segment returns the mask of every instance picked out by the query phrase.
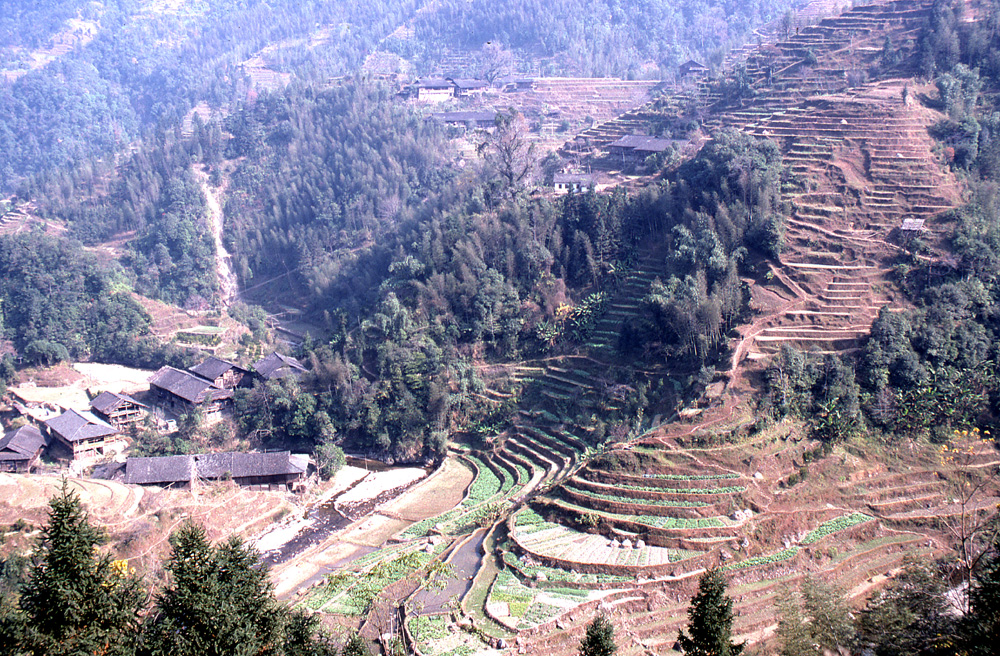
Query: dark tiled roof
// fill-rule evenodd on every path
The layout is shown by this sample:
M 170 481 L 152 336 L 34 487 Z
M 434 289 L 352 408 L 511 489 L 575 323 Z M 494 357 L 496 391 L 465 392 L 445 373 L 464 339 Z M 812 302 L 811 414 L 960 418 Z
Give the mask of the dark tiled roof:
M 657 152 L 661 152 L 667 148 L 671 142 L 667 139 L 662 139 L 646 135 L 627 135 L 610 144 L 610 147 L 618 147 L 642 151 Z
M 228 398 L 232 397 L 232 390 L 218 388 L 208 381 L 189 372 L 179 370 L 165 365 L 150 378 L 150 385 L 164 390 L 193 404 L 199 404 L 205 401 Z
M 141 403 L 127 395 L 107 391 L 103 391 L 96 397 L 90 403 L 91 408 L 99 412 L 106 414 L 115 410 L 125 403 L 131 403 L 143 408 L 147 407 L 145 404 Z
M 429 79 L 425 80 L 422 80 L 417 83 L 417 88 L 428 89 L 444 89 L 451 88 L 455 85 L 450 81 L 445 79 Z
M 233 363 L 212 356 L 189 370 L 199 376 L 208 380 L 213 381 L 225 373 L 234 368 L 245 373 L 245 370 Z
M 272 353 L 258 361 L 253 365 L 256 372 L 264 378 L 268 380 L 295 374 L 305 372 L 306 368 L 297 360 L 291 357 L 282 355 L 276 352 Z
M 131 484 L 153 484 L 174 483 L 191 480 L 193 461 L 191 455 L 179 455 L 177 456 L 130 458 L 126 459 L 125 476 L 125 482 Z
M 475 79 L 449 78 L 449 80 L 455 84 L 455 86 L 461 89 L 474 89 L 485 88 L 489 86 L 485 80 Z
M 81 413 L 71 409 L 60 415 L 44 422 L 48 428 L 68 442 L 73 442 L 81 440 L 110 436 L 118 433 L 120 431 L 88 412 Z
M 197 455 L 193 456 L 196 460 L 199 476 L 206 478 L 220 478 L 228 475 L 236 478 L 304 473 L 304 470 L 298 467 L 292 462 L 290 451 L 265 453 L 237 453 L 233 452 Z
M 0 440 L 0 461 L 7 461 L 30 460 L 42 447 L 47 445 L 48 441 L 35 426 L 27 425 L 6 433 Z
M 708 70 L 708 67 L 694 60 L 689 60 L 678 66 L 682 70 Z
M 594 177 L 586 174 L 562 173 L 555 173 L 553 179 L 554 184 L 568 184 L 572 183 L 589 185 L 594 181 Z
M 139 458 L 129 458 L 126 462 L 125 482 L 133 484 L 155 484 L 174 483 L 190 481 L 193 473 L 204 479 L 263 477 L 306 473 L 307 458 L 284 451 L 268 453 L 225 453 Z

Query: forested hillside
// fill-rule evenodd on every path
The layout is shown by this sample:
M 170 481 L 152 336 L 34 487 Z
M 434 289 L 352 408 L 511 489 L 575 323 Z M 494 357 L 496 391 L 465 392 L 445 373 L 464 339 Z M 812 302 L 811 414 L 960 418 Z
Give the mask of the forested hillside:
M 158 9 L 138 0 L 113 0 L 100 5 L 89 3 L 63 3 L 52 13 L 27 10 L 3 14 L 3 34 L 22 35 L 6 37 L 0 66 L 15 73 L 16 81 L 0 87 L 0 190 L 9 192 L 28 176 L 84 163 L 90 158 L 109 155 L 157 129 L 173 128 L 201 100 L 216 108 L 244 100 L 252 87 L 243 62 L 266 46 L 311 34 L 321 27 L 336 26 L 336 34 L 305 54 L 300 46 L 295 57 L 297 74 L 314 80 L 355 70 L 371 48 L 413 11 L 416 3 L 402 0 L 347 7 L 344 3 L 317 3 L 214 0 L 201 3 L 179 3 L 175 11 Z M 30 70 L 30 50 L 44 44 L 46 38 L 66 27 L 62 18 L 77 13 L 99 26 L 95 39 L 64 54 L 42 68 Z M 281 60 L 282 49 L 271 56 Z
M 420 14 L 414 22 L 421 55 L 429 65 L 433 65 L 435 51 L 442 45 L 453 48 L 477 50 L 490 41 L 514 49 L 527 61 L 538 57 L 555 58 L 551 74 L 634 77 L 639 75 L 672 76 L 681 62 L 694 56 L 718 64 L 727 50 L 749 40 L 755 28 L 780 17 L 799 4 L 791 0 L 755 0 L 751 2 L 727 2 L 691 0 L 676 2 L 657 1 L 634 3 L 601 0 L 582 7 L 577 3 L 563 0 L 555 2 L 508 0 L 448 0 L 437 4 L 436 10 Z

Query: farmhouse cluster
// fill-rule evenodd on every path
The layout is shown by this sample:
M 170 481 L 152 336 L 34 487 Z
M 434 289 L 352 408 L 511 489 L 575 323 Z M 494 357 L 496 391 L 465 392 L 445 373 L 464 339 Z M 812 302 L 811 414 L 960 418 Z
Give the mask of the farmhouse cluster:
M 122 456 L 130 443 L 129 433 L 135 425 L 151 416 L 158 427 L 171 428 L 180 416 L 198 411 L 206 421 L 215 421 L 232 412 L 235 389 L 252 387 L 255 382 L 302 375 L 307 369 L 295 358 L 273 352 L 248 369 L 213 356 L 185 371 L 165 365 L 150 378 L 148 390 L 134 395 L 105 390 L 92 397 L 86 410 L 59 407 L 56 411 L 23 398 L 13 389 L 7 394 L 12 413 L 23 416 L 28 423 L 6 433 L 0 440 L 0 472 L 28 473 L 36 468 L 43 453 L 50 459 L 77 466 L 86 466 Z M 226 453 L 126 459 L 123 478 L 130 483 L 165 485 L 188 484 L 197 479 L 230 478 L 243 485 L 256 486 L 290 485 L 306 475 L 308 457 L 282 452 L 278 453 Z

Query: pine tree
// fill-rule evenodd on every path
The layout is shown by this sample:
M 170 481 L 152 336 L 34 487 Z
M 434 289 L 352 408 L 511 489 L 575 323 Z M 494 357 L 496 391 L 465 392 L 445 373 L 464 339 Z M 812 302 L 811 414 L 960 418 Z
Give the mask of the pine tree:
M 273 597 L 266 570 L 261 567 L 257 553 L 235 538 L 214 547 L 208 542 L 204 528 L 188 523 L 171 536 L 172 553 L 165 567 L 171 576 L 171 582 L 157 597 L 157 609 L 147 628 L 145 651 L 154 656 L 261 656 L 281 654 L 282 634 L 286 615 Z
M 96 549 L 103 535 L 88 522 L 79 499 L 64 482 L 62 492 L 50 500 L 49 521 L 43 532 L 42 541 L 19 602 L 19 634 L 15 639 L 19 644 L 21 653 L 43 656 L 94 654 L 121 656 L 133 654 L 140 625 L 140 614 L 148 597 L 140 581 L 123 561 L 113 561 L 109 555 L 98 556 Z
M 721 571 L 714 567 L 703 574 L 699 582 L 699 588 L 688 611 L 689 621 L 686 634 L 683 629 L 679 634 L 678 639 L 682 652 L 687 656 L 738 656 L 743 652 L 744 643 L 735 644 L 731 641 L 733 616 L 731 599 L 725 595 L 726 581 Z
M 614 640 L 614 628 L 611 622 L 603 615 L 599 614 L 587 626 L 585 636 L 581 642 L 579 656 L 611 656 L 618 650 Z

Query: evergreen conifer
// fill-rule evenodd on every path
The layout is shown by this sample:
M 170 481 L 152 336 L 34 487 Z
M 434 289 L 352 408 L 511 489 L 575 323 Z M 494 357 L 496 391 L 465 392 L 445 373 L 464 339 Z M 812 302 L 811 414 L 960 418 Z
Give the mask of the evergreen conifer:
M 744 643 L 735 644 L 731 641 L 733 616 L 732 609 L 733 602 L 726 594 L 726 582 L 721 570 L 714 568 L 705 572 L 699 582 L 699 588 L 688 611 L 689 620 L 687 631 L 681 630 L 678 640 L 682 652 L 687 656 L 738 656 L 743 652 Z
M 61 492 L 50 500 L 49 521 L 43 532 L 40 548 L 35 552 L 35 561 L 19 601 L 20 610 L 13 621 L 5 630 L 17 635 L 5 636 L 4 642 L 17 643 L 20 648 L 14 652 L 42 656 L 66 656 L 82 654 L 101 654 L 105 656 L 127 656 L 133 653 L 140 623 L 140 614 L 148 598 L 140 581 L 124 561 L 115 561 L 108 555 L 98 555 L 97 548 L 103 538 L 101 532 L 90 524 L 79 499 L 64 482 Z
M 591 623 L 587 625 L 585 636 L 581 642 L 579 656 L 611 656 L 618 650 L 614 640 L 614 628 L 611 622 L 602 614 L 598 614 Z

